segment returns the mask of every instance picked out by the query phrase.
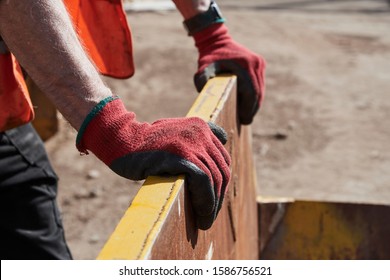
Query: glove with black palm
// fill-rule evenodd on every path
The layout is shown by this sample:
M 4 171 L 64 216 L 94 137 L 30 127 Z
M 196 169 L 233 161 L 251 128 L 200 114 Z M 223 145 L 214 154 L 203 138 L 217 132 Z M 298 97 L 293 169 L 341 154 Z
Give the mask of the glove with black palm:
M 238 80 L 237 84 L 238 100 L 238 111 L 239 119 L 242 124 L 249 124 L 251 123 L 263 100 L 265 91 L 265 69 L 266 63 L 262 56 L 256 54 L 234 41 L 229 34 L 219 10 L 215 2 L 212 2 L 208 11 L 197 15 L 183 22 L 190 34 L 194 38 L 196 46 L 199 52 L 198 69 L 194 77 L 194 81 L 197 89 L 200 92 L 208 80 L 218 74 L 225 73 L 231 73 L 236 75 Z
M 77 136 L 76 145 L 80 152 L 85 153 L 92 152 L 115 172 L 123 177 L 134 180 L 140 180 L 152 175 L 174 175 L 185 174 L 187 186 L 189 190 L 191 202 L 196 216 L 197 226 L 201 229 L 208 229 L 216 218 L 221 207 L 230 177 L 230 157 L 220 141 L 226 141 L 226 135 L 221 127 L 214 125 L 210 126 L 200 118 L 180 118 L 162 119 L 150 124 L 137 122 L 135 114 L 126 110 L 121 100 L 117 97 L 109 97 L 100 102 L 90 113 L 82 124 Z

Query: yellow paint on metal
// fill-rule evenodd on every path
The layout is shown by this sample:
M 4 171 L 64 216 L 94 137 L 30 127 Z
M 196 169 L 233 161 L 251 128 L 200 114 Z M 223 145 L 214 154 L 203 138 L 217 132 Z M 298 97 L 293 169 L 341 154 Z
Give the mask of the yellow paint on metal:
M 296 201 L 287 205 L 285 216 L 264 252 L 261 253 L 261 258 L 268 259 L 356 259 L 359 250 L 367 234 L 367 222 L 356 212 L 346 212 L 343 208 L 343 204 L 320 202 L 314 202 Z
M 222 95 L 235 84 L 235 77 L 231 75 L 226 75 L 224 76 L 219 76 L 209 80 L 187 114 L 187 117 L 199 117 L 206 121 L 214 121 L 219 112 L 223 107 L 223 105 L 226 100 L 227 96 Z
M 295 229 L 291 236 L 290 244 L 303 253 L 310 259 L 354 258 L 356 251 L 364 236 L 359 227 L 364 221 L 350 221 L 342 214 L 334 204 L 318 203 L 300 203 L 289 209 L 286 219 L 286 226 L 290 229 Z M 297 219 L 300 215 L 301 219 Z
M 98 256 L 98 259 L 146 259 L 155 239 L 162 225 L 170 210 L 175 199 L 184 183 L 184 177 L 148 177 L 109 239 Z M 189 111 L 187 117 L 199 117 L 206 121 L 214 121 L 215 116 L 217 116 L 227 98 L 224 94 L 226 90 L 232 87 L 235 82 L 235 77 L 231 75 L 226 75 L 209 80 Z
M 115 230 L 99 255 L 97 259 L 141 259 L 146 257 L 162 222 L 168 214 L 173 200 L 177 195 L 181 187 L 184 183 L 184 177 L 158 177 L 150 176 L 145 182 L 137 195 L 123 217 Z

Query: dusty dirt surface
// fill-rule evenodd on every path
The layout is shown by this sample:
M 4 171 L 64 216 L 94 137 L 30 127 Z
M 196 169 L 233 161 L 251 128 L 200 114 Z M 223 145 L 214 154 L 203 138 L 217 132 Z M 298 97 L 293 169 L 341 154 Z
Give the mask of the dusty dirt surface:
M 346 201 L 390 204 L 390 10 L 387 1 L 313 1 L 276 0 L 259 1 L 229 1 L 219 0 L 220 5 L 234 39 L 267 58 L 267 94 L 263 107 L 253 123 L 253 146 L 259 185 L 258 194 L 265 196 L 277 196 L 316 200 Z M 181 24 L 181 16 L 175 11 L 165 12 L 129 13 L 128 17 L 133 31 L 136 71 L 135 76 L 129 80 L 122 81 L 106 80 L 116 94 L 121 96 L 129 110 L 134 110 L 141 121 L 151 121 L 164 117 L 184 116 L 197 95 L 191 80 L 196 67 L 197 54 L 191 38 L 187 38 Z M 92 155 L 80 156 L 74 147 L 75 133 L 62 119 L 59 134 L 46 142 L 51 160 L 60 178 L 59 187 L 59 200 L 68 242 L 75 259 L 94 259 L 113 230 L 142 183 L 123 179 L 115 175 Z

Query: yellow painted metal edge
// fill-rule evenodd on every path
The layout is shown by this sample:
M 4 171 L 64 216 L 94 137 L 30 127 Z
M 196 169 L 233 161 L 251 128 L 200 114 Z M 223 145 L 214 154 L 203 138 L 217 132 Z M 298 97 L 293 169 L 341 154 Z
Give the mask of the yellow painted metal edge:
M 230 90 L 234 85 L 236 81 L 235 76 L 229 75 L 225 75 L 223 76 L 219 76 L 209 80 L 188 112 L 186 117 L 197 117 L 201 118 L 206 121 L 214 121 L 217 116 L 222 109 L 229 95 L 223 94 L 226 92 L 230 92 Z
M 148 177 L 147 179 L 120 221 L 115 230 L 99 255 L 97 259 L 143 259 L 147 254 L 154 236 L 157 234 L 156 229 L 160 226 L 159 222 L 166 216 L 170 209 L 169 205 L 172 204 L 172 200 L 177 196 L 181 186 L 184 182 L 184 178 L 170 177 Z
M 184 184 L 184 176 L 177 177 L 148 177 L 107 242 L 96 259 L 147 259 L 153 244 L 181 188 Z M 219 76 L 208 81 L 189 111 L 186 117 L 199 117 L 206 121 L 214 121 L 226 101 L 228 96 L 224 93 L 229 92 L 236 82 L 235 76 L 229 75 Z
M 262 204 L 271 203 L 290 203 L 295 202 L 295 199 L 291 197 L 277 197 L 265 196 L 257 195 L 256 198 L 256 202 Z

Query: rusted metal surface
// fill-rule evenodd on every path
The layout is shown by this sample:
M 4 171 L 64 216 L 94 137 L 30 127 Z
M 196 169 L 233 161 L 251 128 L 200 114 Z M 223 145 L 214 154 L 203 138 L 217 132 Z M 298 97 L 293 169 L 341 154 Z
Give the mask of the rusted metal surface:
M 148 258 L 155 259 L 258 259 L 257 247 L 258 240 L 255 234 L 257 234 L 257 222 L 256 207 L 253 202 L 254 193 L 247 188 L 254 184 L 251 175 L 243 176 L 234 172 L 235 176 L 230 186 L 229 192 L 225 199 L 225 203 L 215 223 L 211 229 L 206 231 L 197 230 L 194 225 L 192 214 L 189 204 L 188 197 L 185 193 L 185 188 L 182 188 L 178 198 L 170 214 L 163 225 L 161 234 L 159 234 Z M 249 166 L 248 159 L 252 157 L 249 153 L 248 157 L 243 156 L 236 158 L 235 169 L 244 169 L 244 166 Z
M 285 198 L 276 198 L 268 199 L 258 196 L 257 201 L 258 201 L 259 233 L 259 251 L 261 252 L 274 234 L 279 225 L 282 221 L 285 215 L 286 211 L 287 202 L 292 202 L 293 200 Z
M 240 126 L 237 121 L 236 112 L 236 100 L 235 77 L 231 76 L 209 81 L 187 116 L 198 116 L 206 120 L 211 120 L 222 126 L 230 136 L 226 147 L 232 157 L 232 179 L 229 186 L 229 190 L 225 197 L 225 201 L 216 221 L 210 229 L 205 231 L 196 229 L 183 178 L 160 178 L 167 185 L 162 188 L 158 178 L 148 178 L 125 215 L 99 255 L 97 259 L 258 259 L 258 224 L 256 194 L 256 177 L 253 164 L 251 145 L 251 126 Z M 158 202 L 150 201 L 149 187 L 154 197 Z M 210 108 L 210 104 L 214 104 L 215 97 L 218 102 Z
M 275 218 L 276 212 L 272 212 L 272 207 L 276 208 L 278 204 L 284 206 L 284 212 L 275 229 L 261 244 L 260 259 L 302 259 L 306 260 L 315 259 L 390 259 L 390 244 L 389 240 L 390 234 L 390 206 L 347 203 L 341 203 L 306 201 L 296 201 L 294 202 L 259 203 L 259 211 L 265 213 L 263 215 Z M 261 232 L 266 232 L 272 218 L 260 224 Z

